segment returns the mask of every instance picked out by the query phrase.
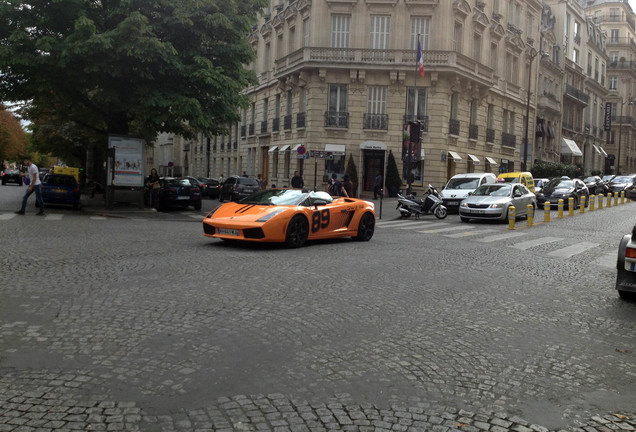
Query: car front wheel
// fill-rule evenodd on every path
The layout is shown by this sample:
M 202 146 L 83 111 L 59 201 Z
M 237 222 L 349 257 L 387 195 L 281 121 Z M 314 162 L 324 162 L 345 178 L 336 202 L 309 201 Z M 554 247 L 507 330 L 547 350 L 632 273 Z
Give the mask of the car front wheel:
M 300 215 L 295 215 L 289 223 L 287 230 L 285 243 L 287 247 L 292 248 L 298 248 L 304 245 L 307 240 L 309 231 L 309 227 L 308 222 L 306 218 Z

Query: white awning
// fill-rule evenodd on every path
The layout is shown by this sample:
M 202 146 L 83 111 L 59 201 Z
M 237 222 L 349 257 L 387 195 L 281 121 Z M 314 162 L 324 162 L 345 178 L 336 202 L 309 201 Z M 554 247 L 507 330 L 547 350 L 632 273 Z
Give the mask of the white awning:
M 285 153 L 290 147 L 290 145 L 285 145 L 281 147 L 280 146 L 279 153 Z
M 564 138 L 562 138 L 562 141 L 561 152 L 565 154 L 570 154 L 573 156 L 581 156 L 583 155 L 580 149 L 576 143 L 575 141 Z
M 453 151 L 448 151 L 448 155 L 456 162 L 462 161 L 462 160 L 461 156 L 457 153 Z
M 598 146 L 598 148 L 599 148 L 601 152 L 604 157 L 607 157 L 607 153 L 606 152 L 602 147 L 603 146 Z
M 494 167 L 498 166 L 498 164 L 493 158 L 489 157 L 485 157 L 486 160 L 488 164 Z
M 600 147 L 598 147 L 595 145 L 593 145 L 593 146 L 595 153 L 600 155 L 602 154 L 599 148 Z
M 387 146 L 385 143 L 377 141 L 365 141 L 360 144 L 360 148 L 364 150 L 382 150 L 386 151 L 387 150 Z
M 270 154 L 276 151 L 278 147 L 279 146 L 273 146 L 269 148 L 268 153 L 270 153 Z
M 344 145 L 332 144 L 326 144 L 325 147 L 325 151 L 331 152 L 334 156 L 340 156 L 345 155 L 346 150 L 346 146 Z
M 292 149 L 293 152 L 297 152 L 298 148 L 304 145 L 302 144 L 296 144 Z
M 422 146 L 420 154 L 420 160 L 425 160 L 425 150 Z
M 468 156 L 475 166 L 480 164 L 480 159 L 475 156 L 476 155 L 468 154 Z

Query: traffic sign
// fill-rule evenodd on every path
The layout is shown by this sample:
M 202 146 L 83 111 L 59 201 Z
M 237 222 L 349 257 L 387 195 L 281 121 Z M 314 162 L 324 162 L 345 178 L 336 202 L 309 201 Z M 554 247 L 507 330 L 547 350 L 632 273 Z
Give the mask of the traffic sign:
M 306 147 L 304 145 L 300 145 L 297 149 L 298 156 L 299 155 L 305 155 L 306 151 Z
M 316 150 L 311 150 L 310 153 L 310 157 L 317 158 L 331 159 L 334 157 L 333 156 L 332 152 Z

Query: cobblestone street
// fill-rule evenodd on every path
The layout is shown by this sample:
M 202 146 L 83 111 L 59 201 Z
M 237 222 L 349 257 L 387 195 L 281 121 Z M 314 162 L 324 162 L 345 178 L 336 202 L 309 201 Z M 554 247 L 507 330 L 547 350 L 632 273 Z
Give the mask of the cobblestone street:
M 0 232 L 2 239 L 0 302 L 0 431 L 67 431 L 76 430 L 143 431 L 450 431 L 559 431 L 600 432 L 636 429 L 636 304 L 617 298 L 611 259 L 622 235 L 631 232 L 633 204 L 518 231 L 525 239 L 560 238 L 568 245 L 583 241 L 597 246 L 571 258 L 555 257 L 549 242 L 528 250 L 474 236 L 463 238 L 409 227 L 440 224 L 434 219 L 410 222 L 421 225 L 378 226 L 372 241 L 363 244 L 346 239 L 311 243 L 294 251 L 271 245 L 235 245 L 204 238 L 199 220 L 174 213 L 175 218 L 105 217 L 50 208 L 46 219 L 12 214 L 23 188 L 0 189 Z M 475 227 L 493 235 L 507 234 L 506 224 L 483 224 Z M 609 256 L 609 265 L 599 265 L 602 256 Z

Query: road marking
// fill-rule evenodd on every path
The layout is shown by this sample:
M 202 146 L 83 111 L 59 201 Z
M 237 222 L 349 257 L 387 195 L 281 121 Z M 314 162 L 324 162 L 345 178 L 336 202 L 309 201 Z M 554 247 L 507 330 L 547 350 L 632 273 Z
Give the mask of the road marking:
M 494 242 L 502 240 L 507 240 L 512 238 L 526 235 L 525 233 L 517 232 L 512 232 L 510 233 L 502 234 L 484 237 L 485 238 L 476 239 L 476 241 L 489 243 L 487 242 Z
M 474 226 L 470 226 L 464 225 L 462 226 L 455 226 L 449 227 L 430 230 L 425 230 L 417 231 L 415 232 L 424 233 L 438 233 L 452 231 L 462 230 L 467 229 L 474 228 Z M 437 224 L 440 225 L 442 224 Z
M 555 257 L 565 258 L 569 258 L 573 256 L 584 252 L 588 250 L 600 246 L 596 243 L 582 242 L 567 247 L 550 252 L 547 255 Z
M 45 217 L 46 220 L 54 221 L 58 221 L 62 219 L 63 215 L 64 214 L 46 214 Z
M 392 222 L 388 222 L 376 223 L 376 227 L 387 228 L 394 228 L 398 227 L 411 225 L 412 226 L 418 226 L 422 224 L 428 224 L 433 223 L 430 221 L 390 221 Z
M 188 216 L 195 219 L 203 220 L 204 218 L 204 216 L 199 214 L 189 214 Z
M 496 232 L 499 230 L 491 229 L 485 229 L 487 230 L 472 231 L 468 231 L 460 233 L 445 235 L 445 237 L 452 238 L 458 238 L 484 234 L 492 232 Z
M 18 215 L 14 213 L 6 213 L 4 214 L 0 214 L 0 220 L 9 220 Z
M 603 267 L 610 268 L 616 268 L 616 265 L 618 253 L 617 250 L 610 252 L 605 254 L 598 257 L 598 259 L 594 260 L 593 263 Z
M 517 249 L 524 250 L 534 247 L 549 243 L 563 240 L 563 238 L 551 237 L 544 237 L 536 239 L 517 243 L 509 246 Z
M 90 219 L 93 220 L 107 220 L 107 217 L 99 216 L 91 216 Z

